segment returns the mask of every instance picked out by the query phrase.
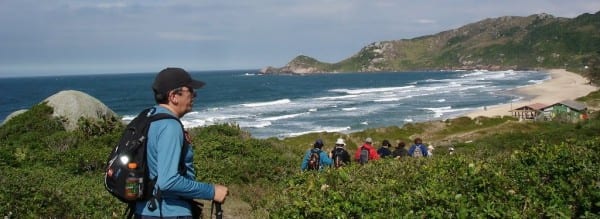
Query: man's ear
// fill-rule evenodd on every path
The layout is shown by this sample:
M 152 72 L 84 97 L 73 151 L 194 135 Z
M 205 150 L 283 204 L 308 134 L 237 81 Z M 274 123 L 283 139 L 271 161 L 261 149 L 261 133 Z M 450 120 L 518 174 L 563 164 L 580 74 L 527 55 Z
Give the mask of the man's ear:
M 174 103 L 177 104 L 178 102 L 175 92 L 169 92 L 168 95 L 169 101 Z
M 175 104 L 178 104 L 178 98 L 176 96 L 178 95 L 172 95 L 171 98 L 172 98 L 172 102 Z

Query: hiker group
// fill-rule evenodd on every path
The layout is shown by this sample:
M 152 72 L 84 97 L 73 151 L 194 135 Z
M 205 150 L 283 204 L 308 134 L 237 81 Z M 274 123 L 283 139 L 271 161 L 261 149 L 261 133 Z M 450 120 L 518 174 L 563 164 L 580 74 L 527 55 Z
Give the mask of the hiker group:
M 420 138 L 415 138 L 413 143 L 407 151 L 406 147 L 406 143 L 402 141 L 398 141 L 396 148 L 392 151 L 392 146 L 388 140 L 383 140 L 380 149 L 375 149 L 372 138 L 368 137 L 361 146 L 357 148 L 352 159 L 345 147 L 346 145 L 344 139 L 338 138 L 332 151 L 328 152 L 323 149 L 324 143 L 322 139 L 317 139 L 313 145 L 313 148 L 306 151 L 301 165 L 301 170 L 321 170 L 326 167 L 332 167 L 339 168 L 350 164 L 353 160 L 359 164 L 365 164 L 372 160 L 387 159 L 400 159 L 406 157 L 432 157 L 434 147 L 430 145 L 429 147 L 425 146 Z

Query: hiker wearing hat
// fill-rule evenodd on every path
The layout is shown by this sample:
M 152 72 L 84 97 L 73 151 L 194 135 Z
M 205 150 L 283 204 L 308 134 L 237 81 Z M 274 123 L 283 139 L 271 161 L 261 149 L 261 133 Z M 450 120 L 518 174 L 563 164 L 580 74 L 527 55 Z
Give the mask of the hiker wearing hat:
M 205 86 L 204 82 L 195 80 L 184 70 L 180 68 L 167 68 L 158 73 L 152 86 L 156 104 L 147 115 L 153 115 L 161 113 L 173 115 L 176 119 L 163 119 L 152 122 L 149 127 L 146 154 L 149 179 L 156 179 L 150 200 L 137 202 L 133 211 L 136 218 L 190 218 L 200 210 L 191 200 L 197 199 L 210 200 L 220 203 L 224 202 L 228 192 L 228 188 L 222 185 L 196 181 L 196 177 L 193 162 L 193 155 L 190 138 L 178 119 L 191 112 L 196 94 L 195 90 Z
M 331 166 L 333 161 L 323 149 L 321 148 L 325 145 L 321 139 L 317 139 L 313 145 L 313 148 L 306 151 L 301 166 L 301 170 L 322 170 L 323 168 Z
M 358 162 L 362 164 L 370 160 L 377 160 L 380 158 L 377 152 L 373 146 L 372 145 L 372 140 L 369 136 L 367 139 L 366 137 L 364 144 L 356 150 L 356 151 L 354 159 Z M 365 155 L 365 153 L 368 153 L 366 158 L 369 158 L 367 159 L 362 159 L 361 161 L 361 154 Z
M 346 144 L 345 145 L 344 139 L 340 138 L 338 138 L 335 144 L 335 148 L 333 149 L 331 153 L 334 167 L 337 168 L 347 165 L 349 165 L 351 161 L 350 156 L 347 150 L 344 148 Z
M 432 157 L 433 155 L 433 151 L 435 148 L 434 146 L 430 144 L 427 148 L 428 156 L 428 157 Z

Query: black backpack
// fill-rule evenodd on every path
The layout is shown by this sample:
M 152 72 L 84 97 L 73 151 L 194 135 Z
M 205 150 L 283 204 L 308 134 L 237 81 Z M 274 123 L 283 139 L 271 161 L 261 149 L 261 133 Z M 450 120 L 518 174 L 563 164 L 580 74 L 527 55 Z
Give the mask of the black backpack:
M 311 149 L 311 154 L 309 158 L 308 165 L 308 169 L 311 170 L 319 170 L 320 168 L 320 150 L 318 149 Z
M 360 164 L 366 164 L 368 162 L 369 158 L 369 149 L 365 148 L 367 147 L 362 146 L 361 149 L 359 160 Z
M 345 152 L 344 149 L 340 148 L 335 148 L 337 149 L 334 149 L 332 157 L 333 157 L 334 166 L 335 168 L 339 168 L 345 165 L 345 163 L 342 156 L 343 156 L 344 152 Z
M 105 187 L 108 192 L 123 202 L 129 204 L 129 210 L 133 210 L 136 201 L 149 200 L 153 197 L 153 190 L 156 179 L 149 179 L 149 173 L 147 163 L 147 136 L 149 127 L 151 122 L 164 119 L 175 119 L 181 124 L 178 118 L 166 113 L 160 113 L 153 115 L 155 108 L 148 108 L 143 111 L 129 123 L 123 133 L 119 142 L 113 149 L 108 158 L 104 175 Z M 180 159 L 179 170 L 180 172 L 184 166 L 183 157 L 187 151 L 188 144 L 184 143 Z

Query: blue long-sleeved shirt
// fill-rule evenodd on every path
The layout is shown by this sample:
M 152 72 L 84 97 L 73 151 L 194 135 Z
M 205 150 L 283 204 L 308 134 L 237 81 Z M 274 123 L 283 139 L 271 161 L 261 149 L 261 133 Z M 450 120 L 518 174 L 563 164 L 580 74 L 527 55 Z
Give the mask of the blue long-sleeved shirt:
M 147 152 L 147 161 L 150 178 L 158 177 L 154 190 L 155 193 L 160 189 L 162 197 L 162 203 L 157 206 L 161 207 L 151 212 L 148 208 L 149 201 L 141 201 L 136 204 L 136 214 L 151 216 L 160 216 L 161 212 L 163 217 L 176 216 L 191 216 L 191 207 L 187 200 L 194 199 L 199 199 L 212 200 L 214 196 L 214 186 L 211 184 L 195 181 L 195 171 L 193 167 L 193 153 L 191 144 L 185 156 L 186 175 L 181 175 L 178 170 L 182 147 L 185 140 L 183 131 L 179 122 L 172 119 L 163 119 L 151 123 L 148 133 Z M 164 107 L 156 106 L 156 113 L 165 113 L 174 114 Z
M 319 150 L 320 164 L 321 167 L 328 167 L 332 165 L 333 161 L 328 155 L 327 152 L 324 151 L 320 149 L 317 150 Z M 312 154 L 311 150 L 315 150 L 315 148 L 314 148 L 306 151 L 305 155 L 302 162 L 301 167 L 302 170 L 307 170 L 308 168 L 308 163 L 310 158 L 311 152 Z

